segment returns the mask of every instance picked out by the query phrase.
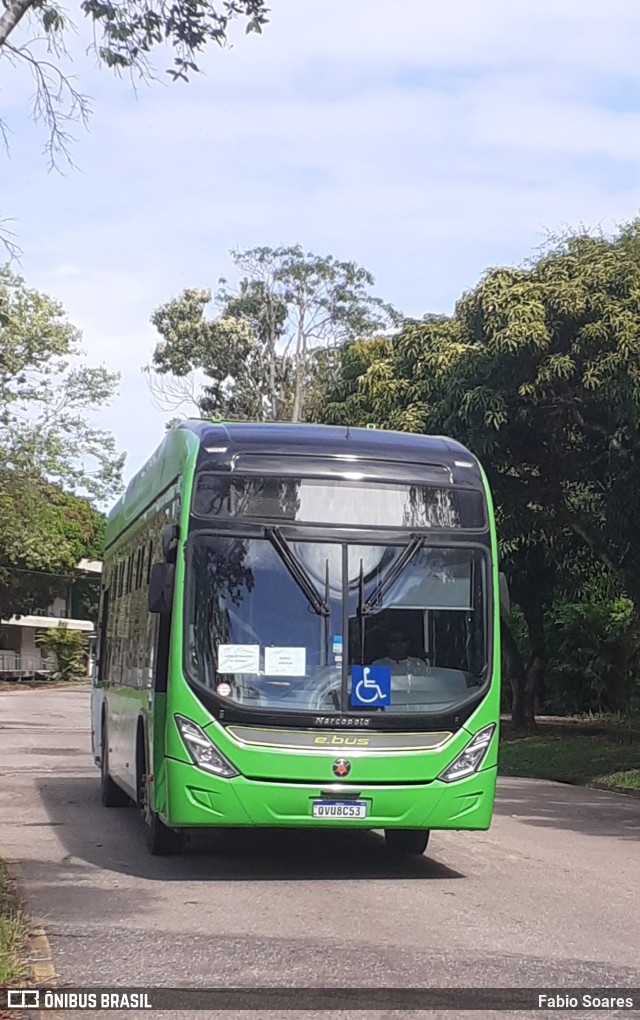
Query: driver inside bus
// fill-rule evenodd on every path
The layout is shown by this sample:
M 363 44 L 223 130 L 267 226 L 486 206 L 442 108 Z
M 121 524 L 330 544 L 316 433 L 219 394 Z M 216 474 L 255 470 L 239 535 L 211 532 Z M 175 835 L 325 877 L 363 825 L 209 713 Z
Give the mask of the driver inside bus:
M 391 666 L 391 676 L 404 675 L 425 675 L 428 671 L 428 662 L 423 658 L 407 655 L 410 642 L 407 632 L 403 629 L 398 627 L 392 627 L 385 636 L 387 656 L 374 660 L 373 665 L 378 666 Z

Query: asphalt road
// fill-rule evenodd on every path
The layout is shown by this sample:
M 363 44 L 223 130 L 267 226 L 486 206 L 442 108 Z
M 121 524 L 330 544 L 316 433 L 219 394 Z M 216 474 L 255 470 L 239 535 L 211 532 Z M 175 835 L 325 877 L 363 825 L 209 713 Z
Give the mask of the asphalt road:
M 134 809 L 104 809 L 99 802 L 98 775 L 89 754 L 89 693 L 83 689 L 0 693 L 0 851 L 21 862 L 30 913 L 44 921 L 60 982 L 68 985 L 257 986 L 263 985 L 430 986 L 640 987 L 640 800 L 541 781 L 502 779 L 494 823 L 489 833 L 433 833 L 427 857 L 402 860 L 390 855 L 378 833 L 249 831 L 195 838 L 185 856 L 173 859 L 151 858 L 145 850 L 142 823 Z M 230 1016 L 234 1013 L 173 1013 L 172 1017 Z M 368 1016 L 400 1016 L 390 1004 Z M 493 1016 L 490 1011 L 468 1013 L 463 1008 L 448 1016 Z M 328 1015 L 303 1011 L 303 1003 L 287 1016 Z

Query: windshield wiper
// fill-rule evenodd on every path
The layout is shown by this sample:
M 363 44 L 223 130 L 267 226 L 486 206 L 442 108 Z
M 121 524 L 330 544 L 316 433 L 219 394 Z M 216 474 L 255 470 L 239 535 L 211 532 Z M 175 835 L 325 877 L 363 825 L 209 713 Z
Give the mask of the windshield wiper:
M 319 615 L 327 618 L 330 614 L 330 609 L 327 600 L 322 598 L 302 565 L 296 557 L 277 527 L 265 528 L 265 535 L 273 546 L 291 575 L 305 595 L 313 610 Z
M 359 662 L 364 664 L 365 636 L 365 628 L 363 619 L 364 613 L 364 583 L 363 560 L 361 556 L 360 563 L 358 590 L 358 604 L 357 615 L 359 630 L 359 647 L 360 655 Z
M 371 614 L 389 589 L 393 585 L 405 568 L 424 544 L 425 537 L 414 535 L 411 540 L 395 563 L 379 583 L 366 601 L 362 604 L 361 611 L 362 616 Z

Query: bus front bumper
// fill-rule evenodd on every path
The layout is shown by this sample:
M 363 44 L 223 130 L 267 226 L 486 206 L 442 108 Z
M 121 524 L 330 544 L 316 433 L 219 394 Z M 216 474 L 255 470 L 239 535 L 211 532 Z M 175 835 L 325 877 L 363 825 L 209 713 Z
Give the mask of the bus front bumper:
M 487 768 L 467 778 L 449 784 L 438 780 L 423 784 L 394 784 L 356 787 L 329 783 L 330 788 L 311 784 L 248 779 L 242 776 L 229 780 L 215 777 L 191 765 L 172 759 L 165 759 L 167 800 L 165 806 L 156 805 L 167 825 L 177 828 L 239 826 L 381 829 L 385 828 L 486 830 L 490 826 L 496 783 L 496 768 Z M 353 800 L 357 792 L 357 800 L 367 802 L 366 818 L 312 818 L 312 805 L 315 800 Z

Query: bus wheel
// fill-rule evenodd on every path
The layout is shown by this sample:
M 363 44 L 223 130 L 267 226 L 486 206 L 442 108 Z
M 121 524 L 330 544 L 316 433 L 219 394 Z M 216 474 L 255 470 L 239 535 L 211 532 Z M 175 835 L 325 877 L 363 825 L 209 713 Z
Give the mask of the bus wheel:
M 130 802 L 129 798 L 123 790 L 114 782 L 109 773 L 108 738 L 106 725 L 103 722 L 102 731 L 101 756 L 101 800 L 103 805 L 110 808 L 127 806 Z
M 419 855 L 423 854 L 426 849 L 430 834 L 429 830 L 389 829 L 385 829 L 385 838 L 388 849 L 395 853 L 414 854 Z
M 146 827 L 146 844 L 149 854 L 156 856 L 164 856 L 177 855 L 182 851 L 185 841 L 184 833 L 167 827 L 153 809 L 148 796 L 147 776 L 144 751 L 139 757 L 137 782 L 138 796 L 138 805 Z
M 184 833 L 170 828 L 165 825 L 154 811 L 150 808 L 147 824 L 146 846 L 151 855 L 166 856 L 177 855 L 183 851 L 185 840 Z

